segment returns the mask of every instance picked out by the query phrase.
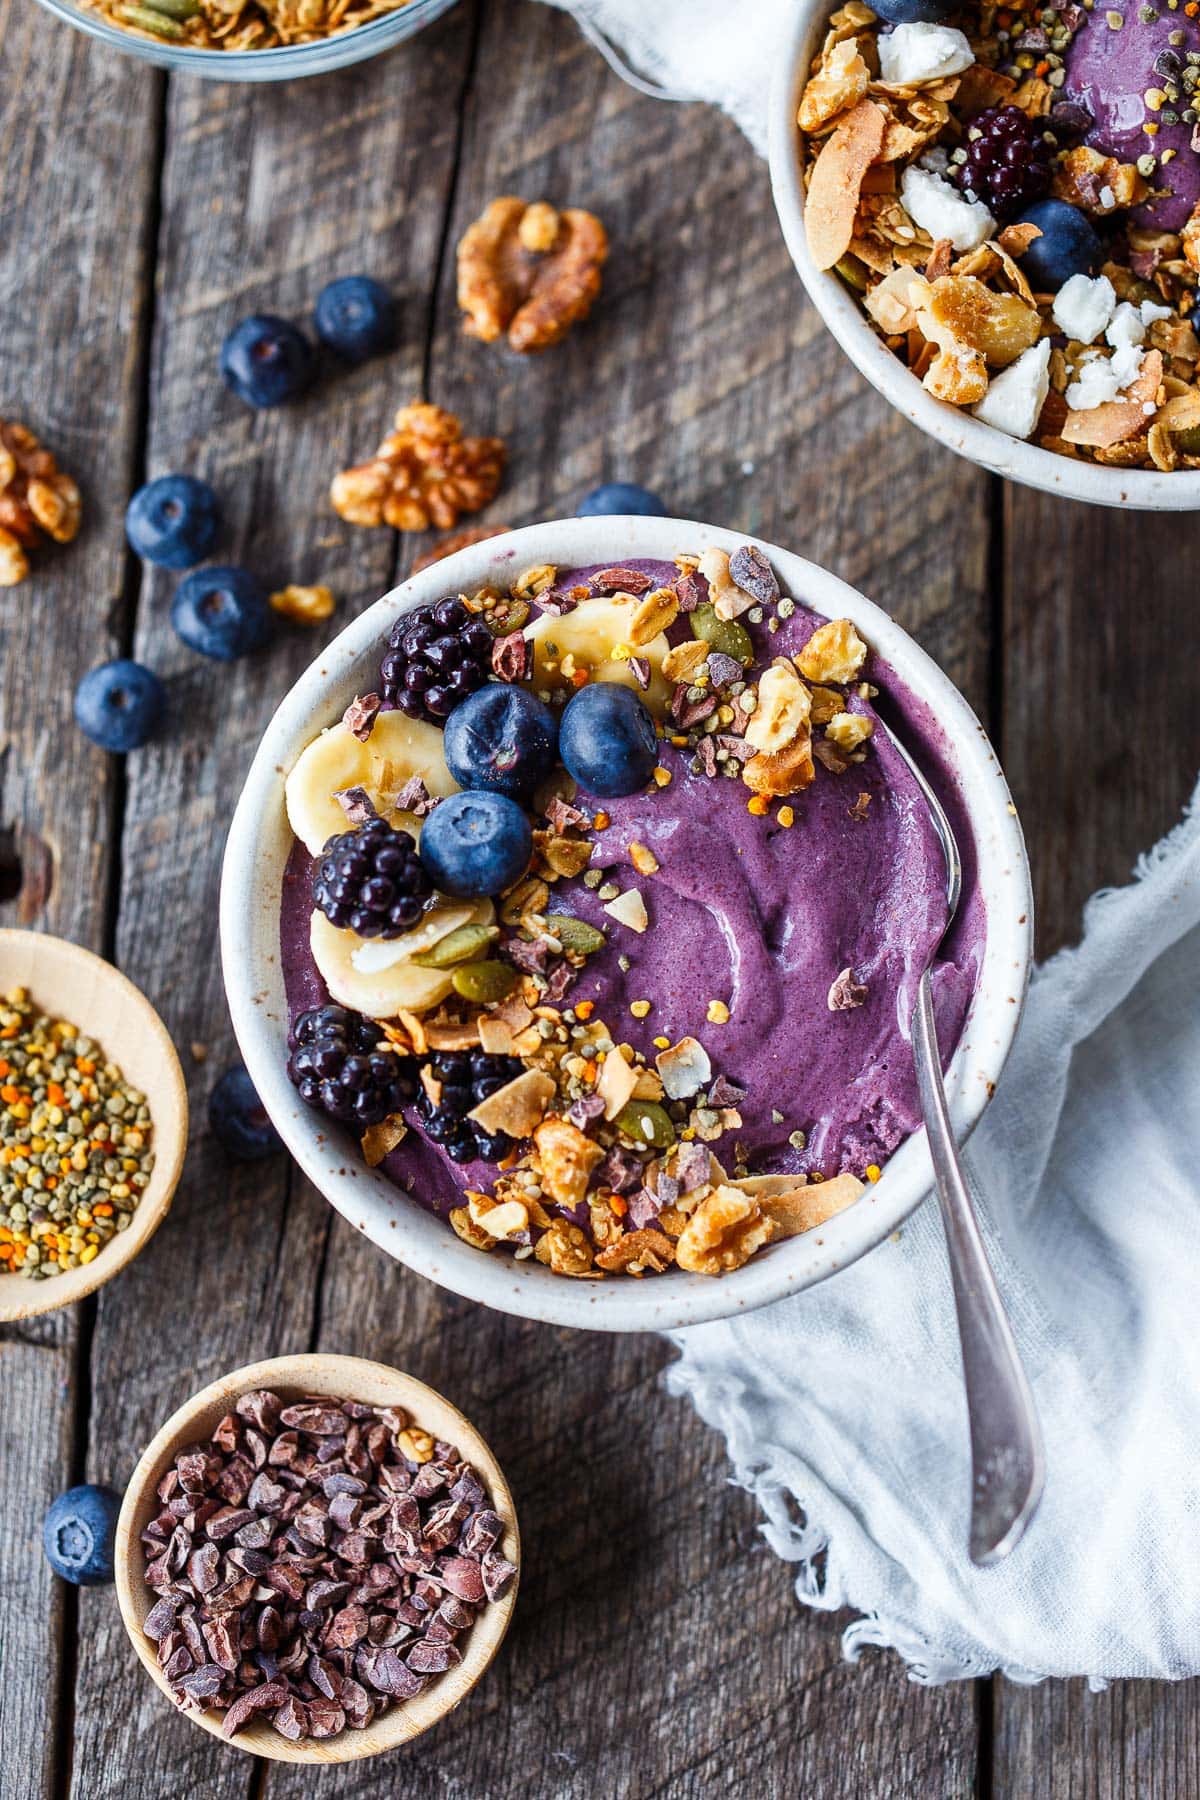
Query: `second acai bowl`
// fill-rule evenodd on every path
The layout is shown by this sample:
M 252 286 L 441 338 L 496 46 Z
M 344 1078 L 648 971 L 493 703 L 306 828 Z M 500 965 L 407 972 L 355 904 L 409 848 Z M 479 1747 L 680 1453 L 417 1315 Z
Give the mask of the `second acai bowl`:
M 382 1249 L 433 1280 L 488 1305 L 549 1321 L 617 1330 L 676 1327 L 753 1308 L 827 1276 L 893 1232 L 931 1185 L 908 1032 L 917 980 L 930 959 L 954 1128 L 965 1139 L 988 1102 L 1016 1031 L 1030 960 L 1031 904 L 1025 851 L 1007 787 L 979 723 L 947 678 L 889 616 L 814 564 L 736 534 L 678 520 L 611 518 L 547 523 L 476 545 L 414 577 L 347 627 L 295 686 L 266 731 L 233 819 L 221 891 L 222 955 L 233 1020 L 252 1079 L 290 1150 L 323 1193 Z M 965 854 L 965 898 L 945 944 L 945 865 L 933 823 L 893 732 L 937 787 Z

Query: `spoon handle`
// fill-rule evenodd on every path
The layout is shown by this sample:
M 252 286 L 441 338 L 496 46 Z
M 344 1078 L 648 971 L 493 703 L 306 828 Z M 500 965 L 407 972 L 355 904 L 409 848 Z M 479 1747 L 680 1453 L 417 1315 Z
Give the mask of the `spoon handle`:
M 949 1255 L 959 1329 L 970 1427 L 973 1478 L 969 1554 L 978 1566 L 1000 1561 L 1020 1540 L 1041 1498 L 1044 1475 L 1042 1438 L 1034 1403 L 986 1253 L 951 1127 L 942 1076 L 928 970 L 921 977 L 913 1018 L 913 1041 L 918 1084 Z

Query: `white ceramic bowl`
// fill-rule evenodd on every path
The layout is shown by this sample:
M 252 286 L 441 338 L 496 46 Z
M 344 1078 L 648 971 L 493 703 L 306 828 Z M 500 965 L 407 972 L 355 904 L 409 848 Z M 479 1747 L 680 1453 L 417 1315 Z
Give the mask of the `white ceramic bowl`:
M 739 1270 L 718 1280 L 676 1271 L 658 1277 L 581 1282 L 555 1275 L 536 1262 L 482 1254 L 460 1241 L 445 1224 L 364 1164 L 347 1134 L 302 1103 L 286 1075 L 287 1010 L 279 956 L 280 881 L 293 842 L 284 809 L 284 780 L 303 749 L 320 728 L 336 720 L 354 695 L 374 688 L 381 649 L 396 616 L 450 592 L 510 581 L 514 570 L 541 563 L 575 567 L 636 557 L 669 559 L 680 550 L 734 549 L 746 536 L 714 527 L 658 518 L 607 518 L 555 521 L 485 541 L 421 572 L 356 618 L 320 655 L 279 707 L 254 758 L 232 822 L 223 868 L 220 929 L 224 976 L 234 1027 L 252 1080 L 285 1142 L 310 1179 L 347 1219 L 393 1257 L 452 1291 L 505 1311 L 558 1324 L 611 1330 L 670 1329 L 750 1310 L 822 1279 L 860 1256 L 891 1233 L 930 1190 L 932 1175 L 923 1131 L 908 1140 L 857 1203 L 817 1230 L 768 1249 Z M 1031 958 L 1032 898 L 1022 834 L 996 756 L 974 714 L 941 670 L 888 615 L 842 582 L 804 559 L 763 544 L 785 590 L 827 617 L 848 616 L 910 691 L 929 705 L 942 728 L 947 756 L 972 823 L 988 926 L 980 982 L 946 1079 L 951 1111 L 959 1138 L 964 1140 L 984 1111 L 1006 1059 L 1018 1022 Z
M 834 273 L 817 269 L 809 254 L 805 227 L 801 144 L 796 120 L 801 93 L 837 0 L 799 0 L 785 30 L 776 61 L 769 103 L 769 163 L 775 203 L 791 257 L 820 316 L 857 369 L 905 417 L 948 448 L 996 474 L 1049 493 L 1103 505 L 1148 510 L 1189 511 L 1200 509 L 1200 471 L 1165 472 L 1111 468 L 1072 459 L 1011 437 L 973 418 L 970 413 L 934 398 L 876 334 L 852 293 Z

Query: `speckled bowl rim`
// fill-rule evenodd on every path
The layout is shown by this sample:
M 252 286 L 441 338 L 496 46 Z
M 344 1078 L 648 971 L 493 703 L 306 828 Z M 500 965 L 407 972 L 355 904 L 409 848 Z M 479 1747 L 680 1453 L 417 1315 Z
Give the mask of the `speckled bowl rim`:
M 1002 477 L 1054 495 L 1112 507 L 1185 512 L 1200 510 L 1200 471 L 1167 472 L 1110 468 L 1075 460 L 1008 436 L 948 403 L 935 399 L 879 338 L 849 291 L 834 273 L 817 269 L 809 255 L 804 219 L 802 162 L 796 116 L 806 75 L 837 0 L 801 0 L 781 37 L 769 98 L 768 157 L 775 204 L 791 258 L 819 315 L 858 371 L 907 419 L 955 453 Z
M 460 1241 L 445 1224 L 364 1164 L 349 1136 L 300 1102 L 284 1068 L 287 1015 L 279 953 L 281 876 L 292 842 L 282 799 L 286 774 L 317 729 L 336 720 L 352 696 L 375 686 L 380 647 L 397 615 L 446 593 L 510 581 L 514 569 L 537 563 L 580 566 L 638 557 L 668 559 L 680 550 L 735 549 L 748 535 L 698 523 L 656 518 L 613 517 L 548 522 L 485 541 L 414 576 L 355 619 L 316 659 L 281 704 L 263 736 L 234 814 L 223 864 L 219 939 L 232 1022 L 251 1078 L 288 1148 L 314 1184 L 353 1225 L 396 1259 L 445 1288 L 503 1311 L 553 1324 L 618 1331 L 676 1328 L 744 1313 L 808 1286 L 854 1261 L 892 1233 L 928 1193 L 933 1179 L 923 1130 L 907 1140 L 859 1202 L 820 1228 L 769 1249 L 732 1275 L 715 1279 L 676 1272 L 642 1280 L 577 1281 L 554 1275 L 536 1262 L 482 1254 Z M 1017 1029 L 1032 957 L 1032 893 L 1023 836 L 998 760 L 977 718 L 951 682 L 899 624 L 851 587 L 804 559 L 762 542 L 786 591 L 826 616 L 847 616 L 911 691 L 929 705 L 945 731 L 945 749 L 972 823 L 988 924 L 980 982 L 946 1081 L 952 1116 L 959 1139 L 967 1138 L 991 1098 Z

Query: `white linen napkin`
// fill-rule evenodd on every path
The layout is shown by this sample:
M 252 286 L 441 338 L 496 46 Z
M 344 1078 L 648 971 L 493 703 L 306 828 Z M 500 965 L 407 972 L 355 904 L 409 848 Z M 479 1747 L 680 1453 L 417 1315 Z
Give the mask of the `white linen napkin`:
M 991 1256 L 1043 1422 L 1047 1457 L 1046 1495 L 1025 1539 L 1007 1561 L 981 1572 L 966 1559 L 970 1475 L 966 1413 L 952 1295 L 938 1211 L 930 1199 L 893 1240 L 823 1285 L 751 1316 L 673 1334 L 680 1356 L 668 1378 L 726 1438 L 737 1481 L 758 1498 L 773 1549 L 797 1565 L 796 1592 L 811 1607 L 858 1611 L 843 1640 L 852 1659 L 865 1644 L 896 1647 L 918 1680 L 931 1683 L 1001 1671 L 1020 1682 L 1085 1673 L 1098 1686 L 1115 1677 L 1183 1677 L 1200 1672 L 1200 1460 L 1195 1453 L 1200 1361 L 1196 1166 L 1200 1163 L 1200 788 L 1182 825 L 1140 863 L 1132 886 L 1096 895 L 1085 910 L 1083 942 L 1037 971 L 1010 1066 L 968 1153 Z M 625 77 L 668 98 L 703 98 L 726 108 L 761 153 L 773 49 L 793 0 L 548 0 L 567 9 Z

